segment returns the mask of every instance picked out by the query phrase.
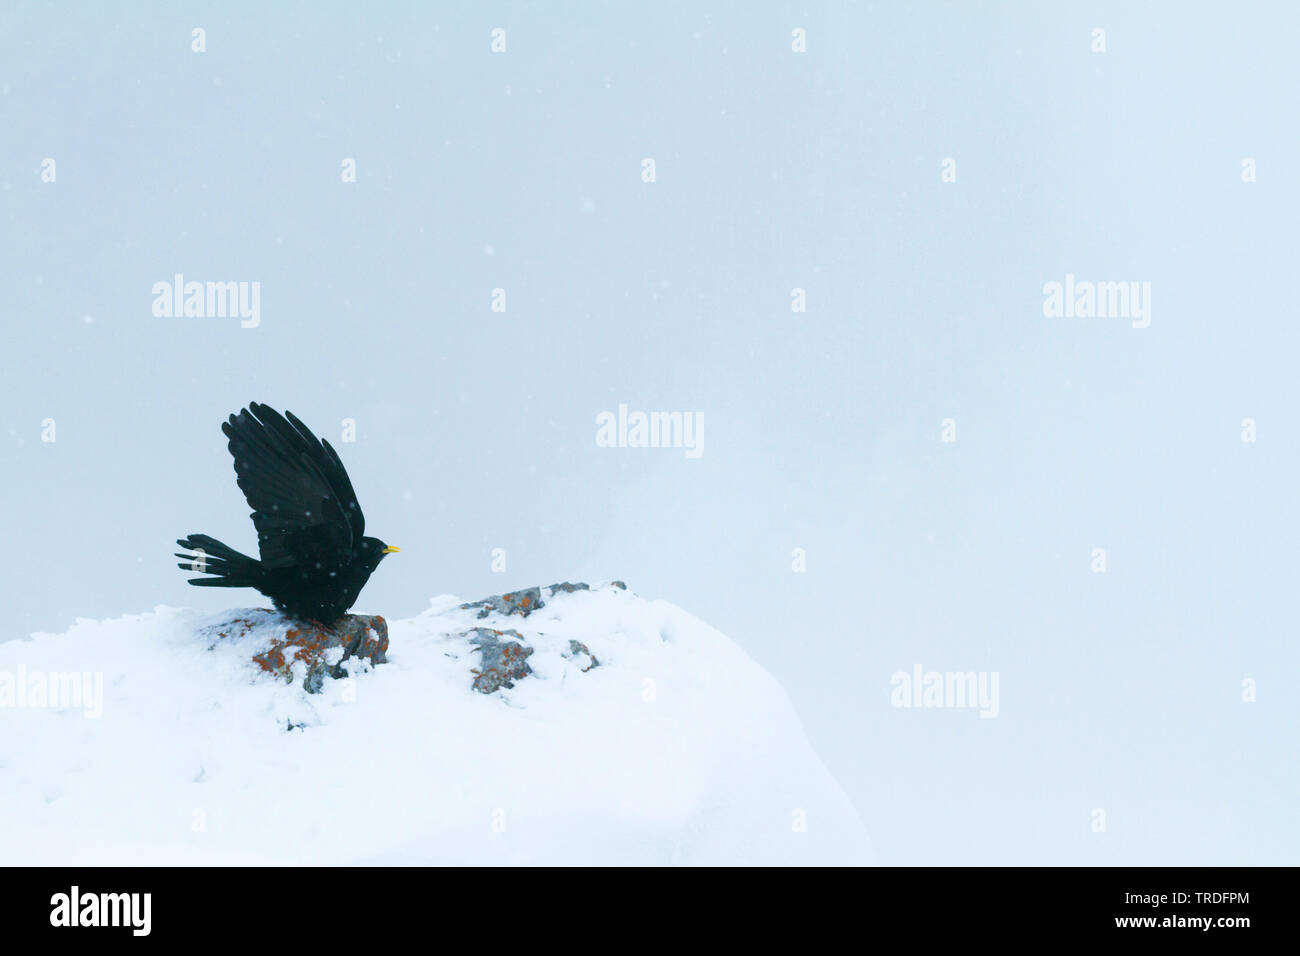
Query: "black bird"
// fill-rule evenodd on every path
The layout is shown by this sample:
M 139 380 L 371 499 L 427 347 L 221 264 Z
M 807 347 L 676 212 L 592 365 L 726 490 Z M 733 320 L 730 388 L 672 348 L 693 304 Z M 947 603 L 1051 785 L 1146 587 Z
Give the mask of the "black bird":
M 284 416 L 266 405 L 253 402 L 222 425 L 234 463 L 238 483 L 253 511 L 251 516 L 258 533 L 260 560 L 253 559 L 204 534 L 192 534 L 176 543 L 194 554 L 179 554 L 180 568 L 215 576 L 189 579 L 192 585 L 216 587 L 252 587 L 269 597 L 277 608 L 289 615 L 331 625 L 353 605 L 373 571 L 387 554 L 401 550 L 364 534 L 364 518 L 344 466 L 328 441 L 319 440 L 291 411 Z

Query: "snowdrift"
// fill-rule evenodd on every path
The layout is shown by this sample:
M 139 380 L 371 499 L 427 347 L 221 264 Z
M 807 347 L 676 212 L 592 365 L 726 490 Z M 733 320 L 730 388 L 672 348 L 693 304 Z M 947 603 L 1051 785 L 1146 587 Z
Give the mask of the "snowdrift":
M 0 643 L 0 864 L 846 864 L 870 862 L 869 842 L 853 807 L 811 749 L 784 693 L 773 679 L 723 635 L 676 607 L 608 586 L 551 589 L 527 612 L 499 597 L 469 605 L 445 596 L 413 620 L 388 622 L 387 662 L 345 659 L 309 694 L 300 671 L 287 680 L 252 660 L 284 634 L 285 621 L 265 612 L 233 611 L 215 617 L 172 608 L 100 622 L 80 620 L 68 632 Z M 485 683 L 485 674 L 504 659 L 516 669 Z M 223 626 L 234 618 L 257 623 L 234 632 Z

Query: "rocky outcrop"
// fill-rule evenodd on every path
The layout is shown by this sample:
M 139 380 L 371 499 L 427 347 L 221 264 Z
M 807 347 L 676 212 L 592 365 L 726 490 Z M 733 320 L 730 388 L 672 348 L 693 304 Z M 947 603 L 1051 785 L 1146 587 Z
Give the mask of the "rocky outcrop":
M 514 687 L 514 681 L 533 673 L 526 659 L 534 653 L 534 649 L 522 643 L 522 636 L 515 629 L 504 631 L 480 627 L 466 633 L 470 644 L 474 645 L 481 655 L 480 667 L 473 669 L 474 679 L 472 685 L 479 693 L 489 694 L 504 686 L 508 689 Z M 517 640 L 502 640 L 507 637 L 511 637 Z
M 348 675 L 347 661 L 363 660 L 372 665 L 385 664 L 390 639 L 384 617 L 348 614 L 330 626 L 297 620 L 268 609 L 238 611 L 201 630 L 214 646 L 219 641 L 247 642 L 251 658 L 261 669 L 288 682 L 299 680 L 307 693 L 320 693 L 326 677 L 337 679 Z M 611 589 L 626 591 L 625 583 L 617 581 L 594 588 L 578 581 L 526 588 L 459 605 L 460 610 L 476 611 L 474 619 L 486 623 L 447 633 L 452 644 L 463 642 L 477 659 L 468 674 L 472 689 L 486 695 L 514 688 L 518 681 L 535 673 L 528 660 L 539 646 L 554 660 L 585 674 L 601 664 L 585 643 L 574 639 L 557 639 L 522 623 L 559 595 Z M 492 626 L 492 618 L 518 620 L 517 627 Z
M 533 644 L 544 637 L 541 633 L 526 637 L 516 629 L 501 630 L 480 626 L 450 636 L 468 641 L 480 656 L 480 666 L 473 669 L 472 688 L 484 694 L 490 694 L 502 688 L 512 689 L 516 681 L 534 672 L 526 660 L 535 652 Z M 557 595 L 593 590 L 585 583 L 564 582 L 544 587 L 531 587 L 459 605 L 462 610 L 477 610 L 476 619 L 484 620 L 493 616 L 526 618 L 547 606 L 547 600 Z M 599 662 L 584 643 L 570 639 L 560 656 L 574 665 L 584 674 L 598 666 Z M 615 580 L 608 587 L 626 591 L 626 584 Z
M 478 609 L 477 619 L 484 619 L 495 613 L 505 616 L 516 615 L 524 618 L 546 606 L 545 598 L 553 596 L 558 593 L 568 593 L 591 590 L 586 583 L 563 582 L 545 587 L 532 587 L 499 595 L 495 595 L 478 601 L 460 605 L 464 609 Z M 626 591 L 626 585 L 620 581 L 613 581 L 610 586 Z
M 515 614 L 525 617 L 544 606 L 540 588 L 533 587 L 486 598 L 479 601 L 460 605 L 464 609 L 478 609 L 477 619 L 484 619 L 495 613 L 505 616 Z
M 251 659 L 265 671 L 290 682 L 301 673 L 303 687 L 310 693 L 319 693 L 325 677 L 338 678 L 347 676 L 344 661 L 362 659 L 374 665 L 385 663 L 389 640 L 387 623 L 383 617 L 347 614 L 330 626 L 300 621 L 269 610 L 251 610 L 205 629 L 206 635 L 215 640 L 253 640 L 255 635 L 267 635 Z

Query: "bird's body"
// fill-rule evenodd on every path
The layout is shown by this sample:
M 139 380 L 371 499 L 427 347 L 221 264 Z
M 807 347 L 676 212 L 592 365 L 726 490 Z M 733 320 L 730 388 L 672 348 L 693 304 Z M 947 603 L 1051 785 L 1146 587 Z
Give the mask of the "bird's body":
M 192 534 L 176 542 L 194 554 L 179 554 L 182 569 L 207 573 L 214 577 L 189 579 L 192 585 L 219 587 L 252 587 L 271 598 L 277 608 L 292 616 L 329 624 L 338 619 L 354 604 L 368 579 L 385 555 L 398 550 L 364 534 L 364 518 L 343 465 L 329 442 L 319 440 L 290 411 L 286 418 L 264 404 L 253 403 L 223 424 L 239 483 L 253 512 L 251 517 L 258 532 L 260 560 L 249 557 L 204 534 Z

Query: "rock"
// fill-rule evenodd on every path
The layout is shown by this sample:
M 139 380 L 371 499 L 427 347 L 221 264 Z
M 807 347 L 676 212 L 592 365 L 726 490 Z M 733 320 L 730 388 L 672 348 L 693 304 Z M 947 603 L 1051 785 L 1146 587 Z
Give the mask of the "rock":
M 600 665 L 598 659 L 593 655 L 585 644 L 576 640 L 569 639 L 569 651 L 563 656 L 576 662 L 583 674 Z
M 532 670 L 526 659 L 535 652 L 533 648 L 522 643 L 522 636 L 515 630 L 504 631 L 480 627 L 464 633 L 471 644 L 476 646 L 481 655 L 481 667 L 474 669 L 473 689 L 488 695 L 502 687 L 513 688 L 514 681 L 531 674 Z M 520 639 L 515 641 L 501 640 L 504 635 Z
M 515 615 L 525 617 L 546 606 L 543 596 L 550 597 L 558 593 L 568 593 L 591 590 L 587 583 L 562 582 L 545 587 L 532 587 L 489 597 L 475 602 L 462 604 L 461 609 L 478 609 L 478 619 L 483 619 L 495 612 L 504 616 Z M 610 586 L 626 591 L 626 585 L 620 581 L 612 581 Z
M 247 611 L 229 621 L 207 627 L 206 632 L 217 639 L 238 640 L 265 633 L 267 637 L 261 649 L 252 655 L 252 660 L 264 670 L 291 683 L 296 670 L 303 672 L 299 664 L 305 665 L 303 687 L 310 693 L 319 693 L 326 675 L 337 679 L 348 675 L 342 663 L 350 659 L 364 659 L 375 665 L 385 663 L 389 641 L 387 624 L 384 617 L 347 614 L 330 626 L 300 621 L 269 610 Z
M 585 591 L 590 590 L 589 586 L 585 583 L 580 582 L 576 583 L 565 582 L 551 585 L 546 588 L 548 595 L 552 596 L 557 593 L 561 592 L 566 593 L 572 593 L 578 591 Z
M 514 682 L 534 672 L 526 659 L 533 654 L 539 640 L 546 644 L 546 637 L 539 633 L 525 635 L 514 629 L 501 630 L 485 627 L 475 627 L 449 636 L 469 642 L 481 654 L 481 666 L 473 670 L 473 689 L 488 695 L 503 687 L 509 689 L 514 687 Z M 563 582 L 543 587 L 531 587 L 458 605 L 461 610 L 477 610 L 476 619 L 482 620 L 495 614 L 500 616 L 525 618 L 547 606 L 547 599 L 556 595 L 599 590 L 581 582 Z M 586 645 L 576 640 L 567 640 L 567 650 L 564 644 L 549 651 L 571 662 L 583 673 L 599 666 L 599 662 Z M 615 580 L 606 587 L 626 591 L 626 584 Z M 500 640 L 505 635 L 514 640 Z
M 544 606 L 539 587 L 533 587 L 518 591 L 492 596 L 476 602 L 460 605 L 465 609 L 479 608 L 478 619 L 484 619 L 494 612 L 503 615 L 517 614 L 523 617 Z

